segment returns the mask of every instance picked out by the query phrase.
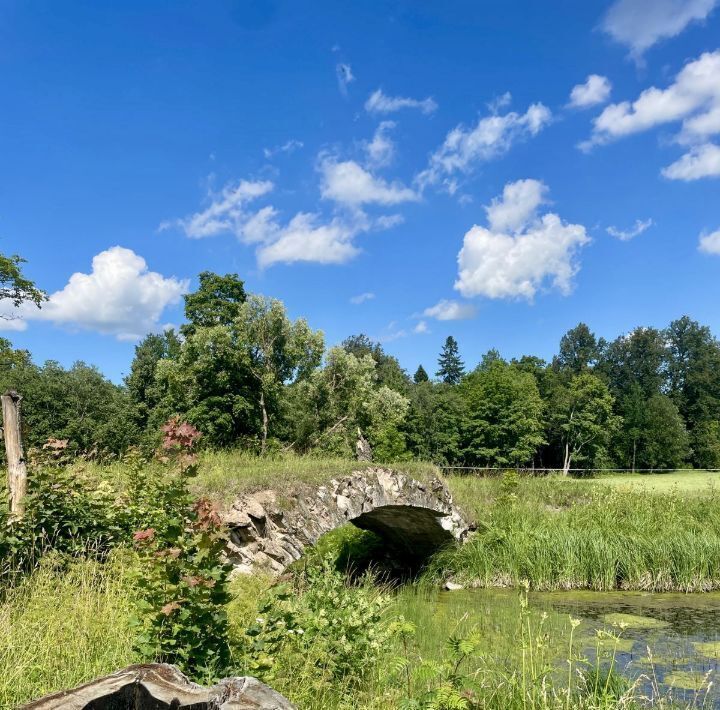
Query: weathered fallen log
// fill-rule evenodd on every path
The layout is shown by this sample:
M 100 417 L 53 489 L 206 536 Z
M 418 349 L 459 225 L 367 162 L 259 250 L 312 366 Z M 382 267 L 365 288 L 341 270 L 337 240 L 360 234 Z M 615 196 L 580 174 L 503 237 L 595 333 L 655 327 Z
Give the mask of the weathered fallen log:
M 60 692 L 23 705 L 23 710 L 295 710 L 294 706 L 280 694 L 253 677 L 238 677 L 225 679 L 211 687 L 203 687 L 191 682 L 174 666 L 166 664 L 145 664 L 131 666 L 73 689 Z

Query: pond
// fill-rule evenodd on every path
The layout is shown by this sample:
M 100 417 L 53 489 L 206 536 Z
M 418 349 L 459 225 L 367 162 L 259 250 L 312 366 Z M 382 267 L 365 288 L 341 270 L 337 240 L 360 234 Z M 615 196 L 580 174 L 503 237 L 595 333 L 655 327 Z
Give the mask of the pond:
M 586 659 L 576 663 L 576 668 L 608 667 L 614 657 L 617 670 L 634 684 L 637 694 L 647 697 L 665 696 L 683 706 L 720 707 L 720 687 L 715 678 L 720 660 L 720 593 L 687 595 L 664 593 L 580 591 L 524 594 L 515 590 L 467 590 L 431 593 L 406 588 L 397 595 L 401 612 L 417 625 L 417 644 L 426 657 L 441 656 L 448 636 L 476 633 L 483 639 L 484 652 L 497 665 L 512 668 L 519 664 L 523 645 L 540 642 L 546 646 L 547 658 L 560 672 L 567 673 L 567 659 L 572 655 Z M 527 598 L 526 613 L 522 611 L 522 598 Z

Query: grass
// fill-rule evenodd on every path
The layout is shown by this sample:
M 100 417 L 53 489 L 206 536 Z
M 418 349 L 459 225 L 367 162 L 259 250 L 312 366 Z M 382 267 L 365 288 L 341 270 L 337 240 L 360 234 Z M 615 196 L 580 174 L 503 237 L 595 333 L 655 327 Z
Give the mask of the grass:
M 500 479 L 456 478 L 449 481 L 456 500 L 479 525 L 478 533 L 466 545 L 441 552 L 431 563 L 432 578 L 451 576 L 458 581 L 486 586 L 518 586 L 527 584 L 536 589 L 633 589 L 653 591 L 705 591 L 720 588 L 720 492 L 710 487 L 701 494 L 670 488 L 668 494 L 648 495 L 647 491 L 606 486 L 595 482 L 548 478 L 522 478 L 511 488 Z
M 71 561 L 68 566 L 60 566 L 58 557 L 47 557 L 38 570 L 17 587 L 9 590 L 0 605 L 0 708 L 15 708 L 22 703 L 62 689 L 75 686 L 98 676 L 110 673 L 139 660 L 132 651 L 133 634 L 130 623 L 132 612 L 132 597 L 126 575 L 127 564 L 118 556 L 105 564 L 86 560 Z
M 673 493 L 688 494 L 693 493 L 702 494 L 711 493 L 712 489 L 720 487 L 720 472 L 702 471 L 676 471 L 665 473 L 644 474 L 630 473 L 601 475 L 592 480 L 601 484 L 635 491 L 639 490 L 658 493 Z
M 206 496 L 221 503 L 228 503 L 242 495 L 271 488 L 279 493 L 281 499 L 296 491 L 326 484 L 333 479 L 372 467 L 383 466 L 380 462 L 367 463 L 341 458 L 302 456 L 290 453 L 263 458 L 243 451 L 202 451 L 199 455 L 199 472 L 192 485 L 193 491 L 198 495 Z M 126 484 L 128 468 L 120 461 L 102 465 L 90 462 L 81 462 L 74 465 L 77 471 L 97 479 L 108 481 L 121 491 Z M 406 473 L 410 476 L 425 481 L 439 475 L 439 469 L 431 463 L 410 461 L 387 465 L 392 468 Z M 151 461 L 148 466 L 152 467 L 157 465 Z

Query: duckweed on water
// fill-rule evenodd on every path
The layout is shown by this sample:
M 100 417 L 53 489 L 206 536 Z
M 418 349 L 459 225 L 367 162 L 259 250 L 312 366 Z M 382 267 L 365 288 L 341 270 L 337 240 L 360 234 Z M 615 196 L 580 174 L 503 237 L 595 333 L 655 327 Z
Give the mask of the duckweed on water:
M 608 613 L 602 617 L 604 622 L 611 625 L 621 627 L 635 629 L 656 629 L 668 627 L 669 623 L 656 618 L 631 614 L 621 613 Z
M 665 684 L 672 687 L 685 690 L 700 691 L 708 687 L 712 676 L 712 672 L 704 674 L 690 671 L 675 671 L 666 675 L 664 679 Z
M 715 641 L 713 642 L 697 642 L 693 644 L 698 653 L 710 658 L 720 659 L 720 641 Z

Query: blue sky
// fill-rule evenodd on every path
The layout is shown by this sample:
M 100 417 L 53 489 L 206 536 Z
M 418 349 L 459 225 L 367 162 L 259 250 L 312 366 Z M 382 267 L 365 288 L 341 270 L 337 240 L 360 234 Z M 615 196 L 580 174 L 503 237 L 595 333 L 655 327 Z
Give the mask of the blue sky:
M 250 290 L 283 299 L 293 317 L 303 316 L 333 344 L 358 331 L 378 339 L 412 372 L 420 362 L 432 372 L 444 337 L 453 333 L 469 366 L 492 346 L 508 357 L 531 353 L 551 357 L 563 332 L 583 319 L 599 334 L 611 338 L 638 325 L 662 326 L 685 312 L 720 332 L 720 15 L 719 0 L 618 0 L 614 2 L 291 2 L 287 0 L 98 3 L 3 0 L 0 11 L 0 251 L 25 256 L 27 273 L 52 296 L 41 312 L 27 308 L 0 325 L 16 346 L 69 365 L 78 358 L 96 364 L 116 381 L 127 372 L 137 337 L 182 320 L 181 297 L 202 270 L 239 273 Z

